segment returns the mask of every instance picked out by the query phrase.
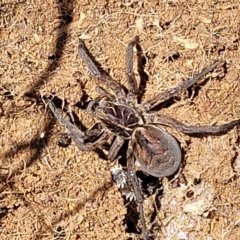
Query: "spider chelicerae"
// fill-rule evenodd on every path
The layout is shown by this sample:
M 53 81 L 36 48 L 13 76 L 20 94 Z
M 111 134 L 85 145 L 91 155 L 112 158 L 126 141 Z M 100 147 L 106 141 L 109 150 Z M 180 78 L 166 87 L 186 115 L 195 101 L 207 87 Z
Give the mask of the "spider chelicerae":
M 143 196 L 140 185 L 139 180 L 136 176 L 136 172 L 135 161 L 139 162 L 143 172 L 152 176 L 161 178 L 173 175 L 178 170 L 182 160 L 181 149 L 176 139 L 167 132 L 164 127 L 165 126 L 174 128 L 186 134 L 209 134 L 224 133 L 231 129 L 236 125 L 240 124 L 240 119 L 229 122 L 219 126 L 192 126 L 186 125 L 178 121 L 171 117 L 157 113 L 154 113 L 154 109 L 162 103 L 176 96 L 196 83 L 201 78 L 215 69 L 219 62 L 215 62 L 209 67 L 194 77 L 183 82 L 177 86 L 155 96 L 153 98 L 142 103 L 139 102 L 140 87 L 135 77 L 133 70 L 133 51 L 134 45 L 139 46 L 139 38 L 137 35 L 128 45 L 126 53 L 126 75 L 129 89 L 127 90 L 120 84 L 114 80 L 108 75 L 99 70 L 85 46 L 83 41 L 79 39 L 78 53 L 87 66 L 92 75 L 102 84 L 109 88 L 111 91 L 110 93 L 99 85 L 96 90 L 100 96 L 89 102 L 87 109 L 98 121 L 90 130 L 82 131 L 71 122 L 63 118 L 57 110 L 52 100 L 48 99 L 46 100 L 54 116 L 58 119 L 60 123 L 64 124 L 70 136 L 80 150 L 85 151 L 101 148 L 107 142 L 109 138 L 113 139 L 107 157 L 110 160 L 116 159 L 123 144 L 127 141 L 126 167 L 128 171 L 118 170 L 113 170 L 113 176 L 118 186 L 122 187 L 126 184 L 132 188 L 137 202 L 139 206 L 139 212 L 142 224 L 142 235 L 144 240 L 148 238 L 144 217 L 143 206 Z

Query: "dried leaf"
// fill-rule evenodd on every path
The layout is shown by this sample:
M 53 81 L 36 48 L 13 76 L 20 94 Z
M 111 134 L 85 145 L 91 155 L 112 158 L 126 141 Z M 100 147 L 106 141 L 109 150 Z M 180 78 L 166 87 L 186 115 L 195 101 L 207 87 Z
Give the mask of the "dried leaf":
M 79 21 L 80 24 L 86 17 L 86 16 L 84 12 L 80 12 Z
M 136 21 L 136 27 L 139 29 L 143 30 L 144 28 L 144 22 L 143 18 L 139 17 L 141 18 L 137 18 Z
M 199 46 L 200 45 L 196 42 L 195 42 L 191 39 L 186 39 L 178 37 L 175 36 L 174 39 L 174 41 L 181 45 L 187 49 L 193 50 L 198 48 Z
M 201 16 L 198 17 L 201 22 L 208 24 L 212 23 L 211 19 Z
M 34 33 L 34 37 L 35 41 L 39 43 L 41 39 L 40 40 L 40 36 L 36 33 Z
M 84 34 L 81 34 L 80 38 L 84 40 L 91 39 L 92 38 L 91 35 L 83 33 Z

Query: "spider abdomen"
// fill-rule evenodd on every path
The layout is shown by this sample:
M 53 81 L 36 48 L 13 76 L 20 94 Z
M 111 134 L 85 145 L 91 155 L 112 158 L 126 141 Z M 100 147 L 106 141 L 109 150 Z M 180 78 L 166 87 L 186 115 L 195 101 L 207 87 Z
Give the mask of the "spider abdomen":
M 180 165 L 181 161 L 181 150 L 179 145 L 175 138 L 165 131 L 164 130 L 153 125 L 144 125 L 141 127 L 136 128 L 132 135 L 133 153 L 136 159 L 141 165 L 143 170 L 149 174 L 156 177 L 164 177 L 172 175 L 177 171 Z

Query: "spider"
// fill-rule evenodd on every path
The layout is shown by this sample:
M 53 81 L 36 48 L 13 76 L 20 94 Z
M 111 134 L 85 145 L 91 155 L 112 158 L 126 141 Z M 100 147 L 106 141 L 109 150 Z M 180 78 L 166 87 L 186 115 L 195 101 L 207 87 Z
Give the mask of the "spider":
M 55 118 L 66 127 L 70 136 L 80 150 L 87 151 L 102 147 L 107 142 L 109 138 L 113 137 L 112 143 L 109 150 L 107 158 L 110 160 L 116 159 L 123 144 L 127 140 L 127 180 L 117 180 L 118 185 L 124 184 L 124 181 L 128 181 L 132 188 L 139 206 L 139 210 L 142 226 L 142 235 L 144 240 L 148 238 L 143 209 L 143 196 L 138 178 L 136 176 L 135 162 L 138 161 L 145 173 L 155 177 L 161 178 L 170 176 L 176 173 L 180 166 L 182 159 L 181 149 L 176 139 L 165 130 L 164 126 L 171 127 L 189 135 L 196 134 L 210 134 L 225 133 L 240 123 L 240 119 L 235 120 L 218 126 L 192 126 L 186 125 L 178 121 L 171 117 L 154 112 L 155 107 L 168 100 L 176 96 L 196 83 L 201 78 L 216 68 L 219 62 L 215 62 L 209 67 L 194 77 L 184 81 L 177 86 L 155 96 L 151 99 L 139 104 L 138 100 L 140 88 L 133 72 L 133 51 L 134 45 L 139 46 L 139 37 L 137 36 L 127 45 L 126 56 L 126 75 L 129 89 L 127 90 L 108 75 L 99 70 L 88 51 L 83 41 L 79 39 L 78 53 L 87 66 L 91 74 L 102 84 L 111 89 L 110 93 L 99 85 L 96 90 L 100 96 L 88 103 L 87 109 L 98 121 L 90 130 L 82 131 L 69 121 L 63 118 L 57 110 L 52 100 L 46 100 Z

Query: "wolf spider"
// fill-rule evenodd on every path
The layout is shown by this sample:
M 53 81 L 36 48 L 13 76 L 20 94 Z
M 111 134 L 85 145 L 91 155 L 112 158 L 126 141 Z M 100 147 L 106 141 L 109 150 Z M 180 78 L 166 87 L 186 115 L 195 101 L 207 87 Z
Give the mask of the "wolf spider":
M 194 126 L 186 125 L 178 121 L 171 117 L 160 114 L 153 113 L 154 108 L 160 104 L 176 96 L 196 83 L 201 78 L 210 72 L 214 70 L 218 63 L 217 61 L 196 76 L 181 83 L 177 86 L 155 96 L 151 99 L 142 103 L 138 102 L 140 87 L 137 82 L 133 70 L 133 49 L 134 45 L 139 46 L 139 38 L 137 35 L 128 45 L 126 53 L 126 75 L 129 89 L 127 92 L 125 88 L 106 74 L 100 71 L 92 59 L 82 40 L 79 41 L 78 53 L 87 66 L 91 74 L 101 83 L 111 89 L 111 94 L 104 89 L 98 86 L 96 89 L 100 96 L 88 103 L 88 110 L 98 121 L 90 130 L 82 131 L 69 121 L 63 118 L 57 110 L 52 101 L 48 99 L 47 102 L 53 114 L 67 129 L 71 137 L 80 150 L 85 151 L 93 150 L 104 145 L 110 137 L 114 137 L 107 156 L 109 160 L 116 159 L 118 153 L 125 141 L 128 141 L 127 160 L 127 179 L 121 179 L 121 176 L 114 176 L 119 186 L 127 182 L 131 186 L 135 195 L 135 198 L 139 205 L 139 212 L 142 225 L 142 235 L 144 240 L 147 240 L 147 233 L 143 210 L 143 197 L 139 181 L 136 176 L 135 161 L 139 162 L 144 172 L 150 175 L 161 178 L 173 175 L 179 168 L 182 158 L 181 149 L 177 140 L 164 129 L 164 126 L 172 127 L 186 134 L 209 134 L 224 133 L 231 129 L 236 125 L 240 124 L 240 119 L 236 120 L 217 126 Z

